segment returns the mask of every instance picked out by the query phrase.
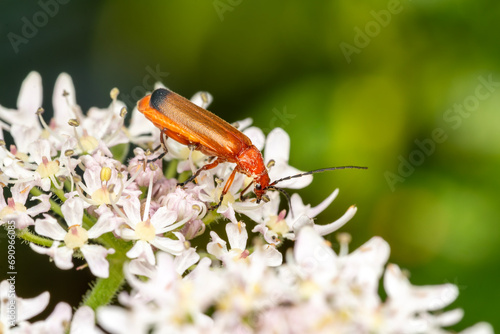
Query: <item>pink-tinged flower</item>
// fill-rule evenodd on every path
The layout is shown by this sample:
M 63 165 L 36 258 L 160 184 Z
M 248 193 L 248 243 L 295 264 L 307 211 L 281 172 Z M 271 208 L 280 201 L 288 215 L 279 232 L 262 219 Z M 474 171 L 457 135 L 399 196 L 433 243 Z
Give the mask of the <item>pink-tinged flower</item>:
M 138 169 L 143 169 L 143 172 L 139 173 L 135 181 L 139 186 L 143 187 L 148 186 L 152 176 L 153 182 L 157 182 L 163 177 L 162 162 L 161 158 L 152 162 L 146 162 L 152 159 L 152 156 L 144 154 L 146 153 L 142 148 L 138 147 L 134 149 L 134 158 L 131 159 L 128 164 L 128 170 L 130 174 L 134 174 Z
M 240 222 L 236 224 L 232 223 L 226 223 L 226 231 L 231 248 L 232 249 L 228 250 L 226 241 L 219 237 L 216 232 L 212 231 L 210 233 L 212 241 L 207 244 L 207 251 L 218 259 L 224 262 L 243 260 L 249 256 L 250 252 L 246 248 L 248 236 L 245 223 Z
M 16 229 L 23 229 L 30 225 L 34 225 L 34 217 L 41 213 L 47 212 L 50 208 L 49 197 L 50 199 L 51 194 L 44 194 L 31 197 L 31 200 L 38 200 L 41 202 L 36 205 L 29 208 L 25 206 L 30 191 L 34 185 L 31 183 L 17 183 L 11 189 L 11 197 L 5 200 L 3 191 L 0 191 L 0 225 L 9 220 L 16 220 Z
M 69 137 L 62 145 L 62 150 L 57 158 L 51 159 L 58 154 L 50 140 L 33 138 L 26 136 L 26 138 L 32 138 L 27 142 L 22 143 L 16 140 L 17 146 L 11 145 L 10 151 L 6 151 L 4 147 L 0 147 L 0 156 L 3 156 L 0 162 L 0 166 L 5 174 L 11 178 L 11 183 L 18 182 L 31 182 L 41 187 L 44 191 L 48 191 L 52 185 L 59 188 L 63 187 L 56 181 L 56 177 L 72 177 L 72 173 L 79 161 L 65 154 L 72 150 L 76 144 L 76 139 Z M 23 151 L 18 150 L 20 147 L 24 147 Z M 18 134 L 22 132 L 19 128 Z
M 86 155 L 81 157 L 83 164 L 84 162 L 85 170 L 83 176 L 83 182 L 78 182 L 76 190 L 79 192 L 80 197 L 90 204 L 96 206 L 121 203 L 120 201 L 128 196 L 137 197 L 141 194 L 140 190 L 126 188 L 130 186 L 134 180 L 133 178 L 127 180 L 127 172 L 118 169 L 121 165 L 115 160 L 104 156 L 101 151 L 97 151 L 93 156 Z M 136 172 L 135 176 L 140 175 L 140 170 Z
M 68 231 L 64 230 L 55 219 L 50 216 L 46 215 L 44 219 L 38 219 L 35 223 L 35 231 L 39 234 L 50 238 L 57 241 L 49 248 L 41 247 L 31 243 L 30 245 L 33 250 L 39 253 L 48 255 L 54 259 L 56 265 L 61 269 L 69 269 L 73 267 L 72 258 L 75 249 L 79 249 L 87 261 L 90 270 L 95 276 L 100 277 L 107 278 L 109 274 L 109 264 L 106 258 L 108 254 L 113 254 L 115 249 L 107 249 L 102 246 L 88 243 L 88 238 L 93 239 L 98 237 L 104 233 L 111 230 L 114 226 L 110 226 L 106 220 L 98 221 L 94 226 L 87 230 L 82 227 L 83 209 L 88 206 L 84 201 L 77 197 L 71 197 L 66 200 L 61 209 L 65 217 L 65 221 L 68 226 Z M 60 247 L 58 241 L 64 241 L 64 246 Z
M 34 172 L 34 177 L 37 183 L 44 191 L 48 191 L 50 189 L 51 183 L 57 184 L 56 177 L 64 172 L 61 169 L 60 162 L 56 160 L 52 161 L 51 156 L 55 155 L 55 150 L 50 144 L 48 140 L 41 139 L 31 144 L 29 149 L 31 158 L 37 166 Z
M 221 194 L 226 181 L 230 176 L 233 170 L 234 165 L 224 163 L 208 171 L 204 171 L 197 177 L 196 181 L 202 191 L 200 193 L 198 198 L 209 205 L 219 203 Z M 242 212 L 246 209 L 251 210 L 256 210 L 259 206 L 256 204 L 249 201 L 245 202 L 237 202 L 236 199 L 238 198 L 236 194 L 244 187 L 244 183 L 246 176 L 240 173 L 237 173 L 228 191 L 225 195 L 220 205 L 217 210 L 217 212 L 223 214 L 227 210 L 229 205 L 232 205 L 235 211 Z
M 176 222 L 177 218 L 176 212 L 169 210 L 165 207 L 161 207 L 149 218 L 149 210 L 145 210 L 145 215 L 141 218 L 141 209 L 139 200 L 135 197 L 128 200 L 124 201 L 123 207 L 127 220 L 126 225 L 116 231 L 121 237 L 127 240 L 136 240 L 134 246 L 127 252 L 127 256 L 133 259 L 138 258 L 146 260 L 151 265 L 155 265 L 155 259 L 152 246 L 174 255 L 179 255 L 186 249 L 184 236 L 178 232 L 172 232 L 177 239 L 161 236 L 165 233 L 173 231 L 185 224 L 187 219 Z
M 44 292 L 36 297 L 26 299 L 17 297 L 15 289 L 15 281 L 13 285 L 7 280 L 0 281 L 0 327 L 7 333 L 10 328 L 39 314 L 46 308 L 49 302 L 50 296 L 48 292 Z
M 177 220 L 187 220 L 181 231 L 187 240 L 193 239 L 195 237 L 202 234 L 205 230 L 205 225 L 201 219 L 207 214 L 207 208 L 205 203 L 199 200 L 200 192 L 200 187 L 189 185 L 184 188 L 177 187 L 166 194 L 158 197 L 157 202 L 160 206 L 164 206 L 169 210 L 177 213 Z

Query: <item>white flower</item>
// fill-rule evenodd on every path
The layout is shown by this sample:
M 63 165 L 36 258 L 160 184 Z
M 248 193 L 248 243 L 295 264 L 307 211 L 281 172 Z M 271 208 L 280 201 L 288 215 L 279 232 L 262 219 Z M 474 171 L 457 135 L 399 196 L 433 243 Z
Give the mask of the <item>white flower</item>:
M 128 306 L 128 310 L 114 306 L 107 306 L 99 308 L 97 314 L 98 322 L 103 328 L 112 333 L 141 333 L 146 332 L 148 328 L 155 328 L 155 332 L 162 333 L 178 333 L 203 332 L 208 330 L 212 327 L 213 321 L 203 313 L 206 309 L 206 299 L 210 300 L 217 289 L 208 284 L 212 281 L 210 272 L 187 279 L 183 279 L 179 276 L 175 262 L 170 255 L 158 252 L 156 270 L 151 272 L 151 278 L 147 281 L 140 280 L 131 273 L 128 266 L 125 267 L 126 278 L 133 289 L 132 294 L 121 293 L 118 298 L 121 303 Z
M 266 141 L 264 153 L 264 160 L 267 164 L 270 160 L 275 160 L 275 164 L 270 170 L 269 175 L 272 182 L 278 179 L 285 177 L 299 174 L 304 172 L 288 165 L 290 149 L 290 137 L 282 128 L 274 128 L 268 135 Z M 307 175 L 302 177 L 280 182 L 279 187 L 283 188 L 300 189 L 309 185 L 312 181 L 312 175 Z
M 243 260 L 254 255 L 254 253 L 250 254 L 250 252 L 246 249 L 246 245 L 248 237 L 246 226 L 243 222 L 239 222 L 235 223 L 226 223 L 226 231 L 231 249 L 227 250 L 227 243 L 218 236 L 216 232 L 212 231 L 211 232 L 212 241 L 208 243 L 206 251 L 225 263 L 236 261 Z M 273 246 L 267 245 L 261 250 L 262 254 L 260 259 L 270 266 L 279 266 L 282 262 L 282 254 Z
M 25 299 L 17 297 L 15 289 L 15 280 L 13 285 L 7 280 L 0 281 L 0 328 L 6 331 L 10 328 L 35 316 L 42 312 L 48 305 L 50 296 L 48 292 L 44 292 L 37 297 Z
M 101 148 L 108 152 L 108 148 L 118 144 L 128 142 L 128 138 L 122 130 L 123 118 L 120 111 L 125 108 L 125 104 L 117 99 L 118 92 L 112 92 L 112 101 L 109 107 L 102 109 L 94 107 L 90 108 L 86 116 L 82 112 L 76 101 L 76 95 L 73 83 L 71 77 L 65 73 L 61 73 L 56 81 L 53 95 L 54 117 L 53 119 L 55 131 L 54 135 L 59 138 L 67 136 L 74 136 L 77 132 L 78 146 L 79 151 L 93 153 L 96 149 Z M 67 123 L 72 119 L 78 120 L 79 125 L 75 128 Z
M 9 220 L 16 220 L 16 229 L 23 229 L 30 225 L 34 225 L 33 217 L 34 217 L 41 213 L 47 212 L 50 208 L 49 198 L 52 195 L 48 194 L 43 194 L 39 196 L 34 196 L 30 199 L 41 201 L 36 205 L 26 209 L 25 205 L 30 191 L 33 186 L 33 183 L 18 183 L 14 185 L 14 187 L 10 188 L 12 197 L 7 199 L 7 203 L 5 200 L 3 191 L 0 192 L 0 225 Z
M 42 104 L 41 76 L 32 71 L 23 83 L 15 111 L 0 106 L 0 138 L 7 129 L 16 143 L 8 148 L 0 144 L 0 186 L 9 188 L 0 194 L 0 219 L 2 222 L 16 220 L 17 236 L 34 242 L 29 246 L 37 252 L 49 255 L 60 269 L 73 268 L 73 257 L 84 257 L 95 277 L 107 278 L 110 275 L 107 254 L 117 253 L 112 258 L 116 269 L 123 265 L 126 285 L 113 306 L 97 306 L 95 323 L 94 311 L 86 305 L 77 309 L 71 322 L 71 306 L 61 301 L 46 320 L 28 322 L 48 305 L 48 292 L 32 299 L 19 299 L 7 281 L 0 283 L 0 333 L 449 333 L 445 328 L 454 325 L 464 316 L 461 309 L 445 310 L 457 298 L 458 288 L 452 284 L 413 286 L 397 265 L 387 264 L 391 248 L 378 236 L 349 253 L 350 235 L 338 233 L 340 248 L 336 253 L 323 237 L 339 229 L 353 217 L 357 210 L 353 205 L 340 218 L 326 225 L 318 225 L 312 219 L 328 207 L 339 193 L 335 190 L 315 208 L 305 203 L 297 193 L 290 197 L 290 210 L 280 210 L 280 192 L 267 188 L 269 201 L 237 200 L 255 178 L 237 172 L 217 212 L 207 210 L 207 206 L 218 204 L 222 190 L 237 165 L 225 162 L 200 174 L 196 181 L 178 188 L 176 179 L 166 179 L 161 160 L 152 163 L 144 150 L 159 145 L 160 131 L 135 108 L 132 115 L 132 126 L 126 129 L 123 124 L 124 104 L 118 100 L 118 89 L 111 90 L 111 104 L 106 108 L 91 108 L 85 116 L 76 102 L 75 88 L 69 75 L 64 73 L 57 78 L 53 96 L 54 117 L 48 124 L 35 113 Z M 272 129 L 266 139 L 262 130 L 251 126 L 251 119 L 242 120 L 236 128 L 249 137 L 257 149 L 264 152 L 263 162 L 275 161 L 268 174 L 278 188 L 303 188 L 313 180 L 311 175 L 278 180 L 303 173 L 289 165 L 290 136 L 283 129 Z M 167 160 L 178 159 L 177 172 L 191 171 L 194 173 L 211 159 L 171 139 L 167 140 Z M 119 162 L 109 147 L 120 143 L 138 143 L 131 161 Z M 230 222 L 225 224 L 226 237 L 210 231 L 211 240 L 197 239 L 211 223 L 224 218 Z M 492 327 L 484 322 L 463 331 L 467 334 L 492 334 Z M 90 296 L 108 295 L 117 291 L 102 291 L 110 287 L 104 279 L 93 287 Z M 191 100 L 205 109 L 213 99 L 208 93 L 198 93 Z M 258 223 L 251 227 L 240 221 L 240 213 Z M 48 201 L 50 188 L 63 201 Z M 15 302 L 18 318 L 10 318 L 10 306 Z M 32 196 L 34 186 L 42 187 L 42 196 Z M 45 240 L 33 235 L 32 224 L 36 233 L 54 240 Z M 167 169 L 167 175 L 173 174 L 175 163 Z M 378 291 L 385 289 L 386 298 L 382 299 Z M 84 302 L 95 307 L 95 298 Z M 286 252 L 286 262 L 278 248 Z
M 338 194 L 338 188 L 321 203 L 315 207 L 303 204 L 302 200 L 298 194 L 293 194 L 291 198 L 291 205 L 294 213 L 283 210 L 279 213 L 280 195 L 276 192 L 269 194 L 270 201 L 259 211 L 253 210 L 248 210 L 243 212 L 259 224 L 254 227 L 252 231 L 261 233 L 268 244 L 280 245 L 284 239 L 295 240 L 296 232 L 305 224 L 311 225 L 321 235 L 327 235 L 337 230 L 347 223 L 355 214 L 357 210 L 356 206 L 351 206 L 342 217 L 329 224 L 323 225 L 315 224 L 312 218 L 316 217 L 319 213 L 326 209 L 331 202 L 335 199 Z
M 388 296 L 384 312 L 392 314 L 392 321 L 388 323 L 387 330 L 411 333 L 433 332 L 440 328 L 453 325 L 460 321 L 463 315 L 463 311 L 458 309 L 435 315 L 429 312 L 440 310 L 453 302 L 458 297 L 458 288 L 452 284 L 446 284 L 431 286 L 412 286 L 405 275 L 401 271 L 397 265 L 389 264 L 384 277 L 384 286 Z
M 99 334 L 104 333 L 98 329 L 95 325 L 95 316 L 94 312 L 90 307 L 86 306 L 81 306 L 74 314 L 70 329 L 70 334 Z
M 156 264 L 152 246 L 174 255 L 179 255 L 185 250 L 184 237 L 180 232 L 172 232 L 179 239 L 175 240 L 167 237 L 159 236 L 164 233 L 172 231 L 184 224 L 187 220 L 182 220 L 176 223 L 177 217 L 176 212 L 168 210 L 166 207 L 162 207 L 155 212 L 150 218 L 146 215 L 142 220 L 139 200 L 136 198 L 131 198 L 124 203 L 123 208 L 127 217 L 127 227 L 118 230 L 119 235 L 126 240 L 136 240 L 134 246 L 128 251 L 127 256 L 130 258 L 140 258 L 145 260 L 152 265 Z
M 63 302 L 59 302 L 56 306 L 51 314 L 44 320 L 39 321 L 32 323 L 24 322 L 20 323 L 18 327 L 13 330 L 13 333 L 18 334 L 44 333 L 63 334 L 67 332 L 67 327 L 70 321 L 72 313 L 71 306 Z
M 80 197 L 90 204 L 96 206 L 112 204 L 121 204 L 122 200 L 129 196 L 137 197 L 142 193 L 138 189 L 126 188 L 133 183 L 133 178 L 126 180 L 127 175 L 125 171 L 118 170 L 119 167 L 115 159 L 105 157 L 101 151 L 97 151 L 92 156 L 86 155 L 81 157 L 85 170 L 83 176 L 83 182 L 78 182 L 76 190 L 79 192 Z M 83 191 L 87 194 L 85 197 Z M 139 172 L 134 175 L 137 176 Z
M 93 239 L 98 237 L 103 233 L 109 230 L 108 222 L 104 220 L 99 221 L 92 227 L 88 231 L 82 227 L 83 208 L 88 205 L 78 197 L 72 197 L 67 199 L 61 208 L 65 217 L 65 221 L 68 226 L 68 231 L 65 231 L 53 217 L 46 215 L 44 219 L 38 219 L 35 224 L 35 231 L 39 234 L 50 238 L 57 241 L 50 248 L 46 248 L 38 246 L 32 243 L 30 245 L 33 250 L 39 253 L 48 255 L 55 260 L 56 265 L 61 269 L 69 269 L 73 267 L 71 259 L 75 249 L 79 249 L 82 253 L 86 260 L 92 273 L 96 276 L 106 278 L 109 274 L 109 264 L 105 256 L 114 253 L 114 249 L 107 249 L 100 245 L 88 244 L 88 238 Z M 64 246 L 60 247 L 58 241 L 64 241 Z

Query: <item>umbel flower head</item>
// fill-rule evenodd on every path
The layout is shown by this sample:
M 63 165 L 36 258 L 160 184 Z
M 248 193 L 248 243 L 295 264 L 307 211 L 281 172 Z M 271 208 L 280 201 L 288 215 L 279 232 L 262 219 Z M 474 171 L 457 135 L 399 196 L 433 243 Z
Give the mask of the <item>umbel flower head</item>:
M 447 333 L 446 328 L 459 322 L 463 315 L 462 309 L 444 310 L 459 296 L 456 285 L 413 286 L 397 265 L 388 263 L 390 247 L 381 237 L 374 237 L 356 250 L 349 252 L 350 235 L 338 234 L 339 252 L 334 252 L 323 236 L 336 232 L 356 214 L 356 206 L 348 208 L 343 216 L 323 226 L 312 220 L 332 203 L 340 191 L 336 188 L 322 203 L 312 206 L 293 193 L 290 201 L 295 214 L 281 208 L 280 194 L 270 188 L 268 203 L 240 199 L 240 194 L 253 180 L 238 172 L 221 205 L 215 210 L 210 210 L 218 201 L 224 184 L 235 168 L 234 164 L 224 163 L 201 173 L 194 183 L 178 186 L 186 177 L 207 163 L 211 158 L 171 140 L 166 141 L 168 152 L 162 160 L 150 149 L 160 144 L 160 132 L 134 107 L 131 126 L 125 126 L 126 109 L 117 89 L 112 89 L 110 106 L 92 109 L 85 113 L 79 108 L 71 77 L 63 72 L 56 81 L 53 98 L 53 119 L 44 118 L 40 75 L 33 71 L 23 82 L 16 109 L 0 106 L 0 209 L 1 224 L 15 232 L 8 235 L 27 240 L 34 251 L 47 255 L 50 260 L 43 264 L 70 271 L 79 262 L 78 270 L 89 270 L 97 279 L 75 312 L 62 300 L 46 320 L 29 321 L 48 306 L 49 291 L 29 300 L 20 298 L 11 279 L 0 283 L 0 333 L 124 333 Z M 301 173 L 289 164 L 290 138 L 284 130 L 276 128 L 266 136 L 247 119 L 239 121 L 239 128 L 263 154 L 266 163 L 272 159 L 276 162 L 269 173 L 273 180 Z M 206 109 L 213 99 L 207 92 L 193 95 L 192 102 Z M 303 188 L 312 181 L 312 176 L 285 181 L 286 188 Z M 493 333 L 490 324 L 480 322 L 462 333 Z M 6 144 L 3 133 L 9 133 L 14 142 Z M 225 225 L 217 231 L 213 230 L 215 220 Z M 380 284 L 388 297 L 379 297 Z

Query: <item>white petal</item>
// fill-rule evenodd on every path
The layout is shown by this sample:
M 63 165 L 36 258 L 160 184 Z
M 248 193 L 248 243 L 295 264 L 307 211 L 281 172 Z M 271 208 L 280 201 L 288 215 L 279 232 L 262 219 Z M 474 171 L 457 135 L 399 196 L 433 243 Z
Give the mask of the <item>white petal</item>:
M 165 237 L 158 237 L 158 236 L 154 238 L 154 240 L 150 242 L 156 247 L 170 254 L 178 256 L 182 254 L 182 253 L 185 249 L 184 242 L 181 240 L 175 240 Z
M 342 217 L 331 223 L 326 225 L 322 225 L 314 224 L 314 228 L 321 236 L 327 235 L 339 229 L 344 225 L 354 216 L 357 211 L 357 209 L 355 206 L 351 206 Z
M 277 267 L 281 265 L 283 261 L 283 257 L 282 253 L 277 250 L 274 246 L 270 245 L 265 245 L 264 248 L 263 253 L 265 260 L 266 264 L 271 267 Z
M 51 182 L 50 178 L 47 177 L 40 180 L 39 180 L 38 184 L 43 191 L 47 192 L 49 191 L 51 186 Z M 36 174 L 38 174 L 37 172 Z
M 258 150 L 262 151 L 264 147 L 265 141 L 265 136 L 262 130 L 256 127 L 251 127 L 247 129 L 242 132 L 251 140 L 253 145 L 257 147 Z M 269 162 L 265 159 L 265 163 Z
M 138 238 L 134 230 L 131 229 L 127 227 L 123 227 L 125 228 L 120 228 L 116 231 L 119 236 L 126 240 L 137 240 Z
M 274 128 L 268 135 L 266 140 L 266 144 L 264 157 L 266 162 L 272 159 L 276 161 L 280 161 L 287 163 L 289 159 L 290 145 L 290 138 L 288 134 L 284 130 L 280 128 Z
M 36 220 L 35 225 L 35 232 L 40 235 L 51 238 L 51 239 L 58 240 L 62 241 L 67 233 L 59 224 L 56 219 L 48 215 L 44 215 L 45 218 Z
M 232 204 L 230 203 L 228 203 L 228 209 L 221 214 L 232 222 L 232 223 L 237 224 L 238 222 L 238 221 L 235 216 L 235 211 Z
M 130 326 L 130 317 L 128 313 L 124 308 L 116 306 L 105 306 L 97 309 L 97 315 L 98 323 L 106 330 L 114 334 L 118 333 L 122 333 L 124 334 L 128 333 L 132 333 Z M 141 331 L 136 333 L 142 333 Z
M 72 226 L 76 225 L 81 226 L 82 224 L 84 205 L 85 207 L 83 200 L 78 197 L 71 197 L 66 200 L 61 206 L 61 210 L 64 216 L 66 222 L 68 226 Z
M 30 126 L 27 122 L 22 124 L 12 124 L 10 134 L 11 134 L 17 147 L 18 151 L 25 152 L 29 151 L 29 145 L 35 141 L 40 137 L 42 131 L 39 125 L 34 126 Z
M 76 95 L 74 86 L 71 77 L 66 73 L 61 73 L 56 80 L 56 81 L 53 93 L 52 103 L 54 111 L 54 119 L 58 125 L 64 128 L 65 130 L 69 130 L 67 123 L 69 119 L 75 118 L 75 111 L 71 109 L 77 107 L 76 102 Z M 64 92 L 68 93 L 64 96 Z
M 386 241 L 379 237 L 374 237 L 350 254 L 345 256 L 341 256 L 340 259 L 343 263 L 342 270 L 340 274 L 341 280 L 347 282 L 354 282 L 360 289 L 360 293 L 365 295 L 365 306 L 376 308 L 380 303 L 377 292 L 378 291 L 380 279 L 384 270 L 384 267 L 389 257 L 390 251 L 389 245 Z
M 70 330 L 70 334 L 98 334 L 103 332 L 98 329 L 95 325 L 95 317 L 94 312 L 91 307 L 85 306 L 81 306 L 75 313 L 72 321 Z
M 318 205 L 315 207 L 310 209 L 309 213 L 308 215 L 312 218 L 316 217 L 316 216 L 327 208 L 333 201 L 337 196 L 339 192 L 339 189 L 337 188 L 324 200 Z
M 462 309 L 456 309 L 435 315 L 434 318 L 435 322 L 440 326 L 438 327 L 446 327 L 451 326 L 456 324 L 463 318 L 464 312 Z
M 45 139 L 39 139 L 29 145 L 29 152 L 31 157 L 36 163 L 40 165 L 42 162 L 42 157 L 46 157 L 50 162 L 51 160 L 51 146 L 49 141 Z
M 297 240 L 294 249 L 294 253 L 296 261 L 300 266 L 303 271 L 307 274 L 313 274 L 321 270 L 330 271 L 332 276 L 336 271 L 336 261 L 337 257 L 333 250 L 328 246 L 323 238 L 310 226 L 304 226 L 298 233 Z
M 166 208 L 168 207 L 163 206 L 155 212 L 155 213 L 151 218 L 151 223 L 159 233 L 165 232 L 162 229 L 174 223 L 177 218 L 177 213 Z
M 176 268 L 176 272 L 180 275 L 182 275 L 189 267 L 193 265 L 200 259 L 200 255 L 196 252 L 196 249 L 191 247 L 187 250 L 186 250 L 179 256 L 175 257 L 174 262 Z
M 431 286 L 412 286 L 406 277 L 402 273 L 399 267 L 393 264 L 389 264 L 384 275 L 384 287 L 388 295 L 393 301 L 395 305 L 405 305 L 407 308 L 407 312 L 432 311 L 439 310 L 447 306 L 457 298 L 458 294 L 458 287 L 452 284 L 446 284 Z
M 15 227 L 20 230 L 25 228 L 28 226 L 34 225 L 34 221 L 30 216 L 25 213 L 14 212 L 13 214 L 8 214 L 3 218 L 5 219 L 0 220 L 0 225 L 5 222 L 9 220 L 13 220 L 15 223 Z
M 294 167 L 288 165 L 287 162 L 284 162 L 276 160 L 276 164 L 270 171 L 270 176 L 271 180 L 275 181 L 277 179 L 285 178 L 285 177 L 297 175 L 304 172 Z M 311 183 L 313 179 L 313 175 L 307 175 L 284 181 L 278 183 L 281 188 L 297 189 L 301 189 L 306 187 Z
M 207 252 L 215 256 L 216 258 L 221 259 L 224 254 L 228 252 L 226 246 L 226 242 L 218 236 L 216 232 L 212 231 L 211 230 L 210 234 L 212 241 L 207 244 Z
M 65 333 L 67 324 L 70 322 L 72 314 L 72 309 L 70 305 L 64 302 L 59 302 L 54 309 L 54 310 L 44 322 L 44 328 L 46 332 L 51 333 Z
M 87 261 L 89 268 L 94 275 L 98 277 L 107 278 L 109 275 L 109 263 L 106 259 L 106 255 L 114 253 L 114 249 L 107 249 L 102 246 L 96 245 L 91 245 L 87 244 L 79 248 Z
M 210 93 L 206 92 L 198 92 L 190 99 L 193 103 L 202 108 L 207 109 L 210 104 L 211 104 L 213 100 L 213 96 Z
M 488 323 L 484 322 L 480 322 L 460 332 L 460 334 L 493 334 L 494 332 L 493 327 Z
M 246 245 L 248 238 L 248 234 L 246 229 L 246 225 L 241 222 L 237 224 L 231 223 L 226 224 L 226 231 L 230 245 L 232 249 L 238 249 L 242 251 L 246 249 Z
M 143 134 L 155 133 L 157 131 L 155 126 L 140 112 L 138 110 L 136 106 L 132 112 L 132 116 L 129 128 L 128 129 L 131 136 L 136 137 Z
M 35 216 L 41 213 L 43 213 L 47 212 L 50 208 L 50 204 L 49 200 L 51 196 L 51 194 L 40 194 L 42 195 L 32 197 L 33 201 L 35 199 L 40 201 L 40 203 L 28 209 L 27 209 L 26 213 L 32 216 Z
M 28 74 L 27 78 L 23 81 L 17 102 L 17 107 L 20 112 L 17 117 L 13 120 L 8 120 L 12 123 L 23 123 L 27 125 L 29 124 L 31 125 L 36 119 L 36 112 L 38 108 L 42 106 L 43 95 L 42 88 L 42 78 L 38 72 L 33 71 Z
M 150 264 L 146 261 L 141 259 L 133 259 L 135 260 L 131 260 L 127 267 L 129 271 L 131 274 L 145 276 L 151 278 L 156 272 L 156 267 Z
M 142 240 L 138 240 L 132 248 L 128 251 L 126 255 L 130 258 L 132 259 L 136 258 L 143 259 L 147 261 L 152 265 L 156 264 L 155 263 L 155 258 L 150 244 Z
M 142 218 L 140 214 L 140 203 L 138 199 L 133 197 L 132 197 L 128 200 L 124 201 L 123 206 L 123 208 L 125 212 L 125 214 L 129 220 L 132 228 L 134 228 L 138 223 L 142 221 Z
M 253 119 L 251 118 L 244 118 L 246 119 L 236 121 L 238 125 L 237 129 L 240 131 L 244 132 L 244 130 L 251 126 L 253 122 Z
M 49 292 L 42 292 L 39 296 L 32 298 L 25 299 L 21 298 L 17 298 L 17 321 L 20 322 L 31 318 L 37 315 L 43 311 L 47 306 L 49 302 L 50 296 Z
M 95 224 L 88 231 L 88 237 L 91 238 L 96 238 L 102 235 L 103 234 L 114 230 L 116 226 L 114 218 L 115 218 L 115 214 L 108 210 L 102 214 L 100 216 Z

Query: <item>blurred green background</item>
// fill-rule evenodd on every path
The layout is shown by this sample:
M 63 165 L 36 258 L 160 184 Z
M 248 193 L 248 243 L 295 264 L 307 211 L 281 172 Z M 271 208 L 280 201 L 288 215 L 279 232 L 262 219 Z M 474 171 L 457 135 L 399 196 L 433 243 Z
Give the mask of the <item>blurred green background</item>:
M 500 241 L 498 194 L 500 182 L 496 173 L 500 164 L 500 46 L 498 42 L 500 3 L 492 0 L 308 1 L 293 0 L 277 2 L 258 0 L 162 1 L 25 1 L 3 0 L 0 5 L 0 104 L 14 109 L 21 82 L 31 70 L 39 71 L 43 77 L 45 109 L 50 110 L 54 82 L 60 72 L 69 72 L 75 83 L 78 102 L 85 111 L 92 106 L 107 107 L 110 88 L 117 87 L 130 107 L 147 90 L 152 90 L 151 71 L 173 90 L 187 97 L 200 90 L 210 91 L 216 99 L 209 109 L 230 122 L 252 116 L 255 125 L 268 131 L 275 126 L 283 127 L 291 136 L 291 164 L 304 171 L 330 166 L 352 165 L 369 166 L 368 171 L 341 171 L 317 175 L 311 186 L 299 192 L 306 202 L 316 205 L 334 189 L 340 188 L 340 196 L 316 221 L 327 224 L 338 217 L 352 204 L 359 206 L 357 216 L 341 230 L 352 233 L 353 250 L 374 235 L 380 235 L 391 244 L 391 261 L 409 270 L 413 284 L 456 283 L 460 289 L 460 296 L 453 306 L 465 308 L 465 318 L 456 328 L 463 328 L 484 319 L 500 329 L 499 305 Z M 20 269 L 18 292 L 22 296 L 34 295 L 50 288 L 57 274 L 58 288 L 52 291 L 54 300 L 70 300 L 75 307 L 88 282 L 79 280 L 80 273 L 52 271 L 43 275 L 39 263 L 46 264 L 47 259 L 28 250 L 18 262 Z M 40 26 L 30 30 L 28 23 L 36 23 Z

